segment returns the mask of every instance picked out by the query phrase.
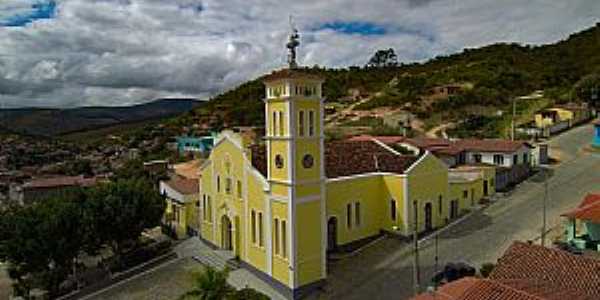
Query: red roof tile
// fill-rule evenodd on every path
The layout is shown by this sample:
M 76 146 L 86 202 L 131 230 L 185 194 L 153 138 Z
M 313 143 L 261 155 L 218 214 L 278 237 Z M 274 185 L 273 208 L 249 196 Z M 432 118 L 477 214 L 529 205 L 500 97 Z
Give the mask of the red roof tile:
M 538 245 L 534 245 L 516 241 L 501 257 L 489 278 L 496 281 L 511 280 L 518 280 L 542 283 L 569 294 L 569 300 L 591 300 L 600 299 L 600 261 L 590 258 L 578 256 L 559 250 L 546 248 Z
M 167 185 L 182 194 L 186 195 L 190 195 L 199 193 L 199 183 L 198 179 L 192 179 L 176 176 L 165 182 Z
M 377 172 L 403 173 L 417 158 L 416 156 L 397 155 L 375 142 L 369 141 L 339 141 L 327 143 L 325 149 L 325 167 L 326 177 L 331 178 L 355 175 L 364 173 Z
M 595 222 L 596 223 L 600 223 L 600 194 L 588 194 L 576 209 L 570 211 L 561 215 L 572 219 L 576 219 Z
M 515 141 L 496 139 L 463 139 L 455 141 L 455 143 L 457 146 L 466 150 L 474 151 L 487 152 L 503 152 L 507 153 L 514 152 L 524 146 L 531 147 L 529 143 L 522 141 Z
M 328 178 L 333 178 L 373 172 L 380 172 L 403 173 L 417 158 L 416 156 L 398 155 L 392 152 L 388 149 L 372 141 L 334 141 L 325 144 L 325 173 Z M 264 145 L 251 146 L 252 155 L 251 156 L 252 164 L 263 176 L 267 177 L 267 164 L 266 149 Z
M 448 283 L 440 287 L 436 292 L 424 293 L 412 298 L 412 300 L 471 300 L 487 300 L 491 299 L 496 300 L 539 300 L 544 299 L 524 291 L 516 289 L 512 287 L 496 281 L 485 279 L 480 279 L 472 277 L 468 277 Z
M 308 71 L 301 69 L 294 69 L 284 68 L 286 69 L 277 70 L 263 77 L 263 82 L 269 82 L 284 79 L 305 79 L 323 81 L 323 79 L 320 75 L 312 74 Z

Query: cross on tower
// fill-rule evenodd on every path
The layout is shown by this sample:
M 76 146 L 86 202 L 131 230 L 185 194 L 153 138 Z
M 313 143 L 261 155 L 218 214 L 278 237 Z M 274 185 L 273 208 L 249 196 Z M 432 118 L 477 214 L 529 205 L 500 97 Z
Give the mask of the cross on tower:
M 289 51 L 288 57 L 289 69 L 293 69 L 297 67 L 296 56 L 297 56 L 296 49 L 299 45 L 300 44 L 298 31 L 295 27 L 292 20 L 292 18 L 290 15 L 290 24 L 292 31 L 290 35 L 288 43 L 286 45 Z

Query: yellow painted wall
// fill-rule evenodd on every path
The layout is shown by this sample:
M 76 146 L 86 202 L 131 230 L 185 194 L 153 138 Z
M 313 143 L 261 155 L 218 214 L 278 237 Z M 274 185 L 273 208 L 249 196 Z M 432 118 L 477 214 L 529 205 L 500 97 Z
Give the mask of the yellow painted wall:
M 321 201 L 312 201 L 304 203 L 298 203 L 296 206 L 296 222 L 295 227 L 297 242 L 297 258 L 296 265 L 297 267 L 296 274 L 299 286 L 309 284 L 322 278 L 321 273 L 321 263 L 322 259 L 321 244 L 321 230 L 320 213 Z
M 287 252 L 284 256 L 281 237 L 281 233 L 279 242 L 280 246 L 280 254 L 278 255 L 275 250 L 276 249 L 275 242 L 278 240 L 275 235 L 275 230 L 272 230 L 273 254 L 272 258 L 273 266 L 273 277 L 278 280 L 287 285 L 289 281 L 289 258 L 291 252 L 288 245 L 285 246 Z M 274 226 L 276 217 L 279 221 L 281 231 L 281 221 L 285 219 L 288 229 L 290 225 L 288 218 L 288 207 L 287 203 L 276 202 L 272 202 L 271 207 L 272 218 L 271 223 L 272 229 Z M 286 235 L 286 239 L 289 245 L 290 237 L 289 230 Z
M 271 175 L 270 173 L 272 179 L 278 180 L 289 181 L 289 176 L 288 169 L 290 166 L 290 162 L 288 158 L 289 148 L 289 142 L 282 140 L 272 140 L 270 149 L 268 149 L 271 159 L 269 163 L 270 165 Z M 282 168 L 278 168 L 275 164 L 276 155 L 280 155 L 283 159 L 283 164 Z
M 320 150 L 319 139 L 313 138 L 315 139 L 301 139 L 296 142 L 296 164 L 295 162 L 296 177 L 298 181 L 309 180 L 318 180 L 320 176 L 320 172 L 319 167 L 321 158 L 320 157 Z M 312 155 L 313 159 L 313 166 L 309 168 L 305 168 L 303 165 L 303 159 L 306 154 Z
M 382 229 L 389 231 L 394 231 L 394 228 L 401 232 L 406 229 L 404 226 L 404 207 L 405 203 L 404 194 L 405 190 L 404 186 L 406 178 L 394 175 L 386 175 L 382 177 L 385 190 L 383 191 L 384 197 L 379 201 L 382 201 L 383 208 L 382 221 Z M 395 200 L 396 210 L 396 219 L 395 222 L 392 218 L 391 199 Z
M 200 199 L 202 199 L 203 195 L 211 195 L 211 206 L 215 207 L 214 206 L 214 193 L 213 189 L 212 168 L 212 163 L 209 163 L 205 168 L 201 170 L 200 185 Z M 210 219 L 204 220 L 204 210 L 208 208 L 203 207 L 200 213 L 202 218 L 201 222 L 202 224 L 200 232 L 201 237 L 205 239 L 214 243 L 215 239 L 213 232 L 213 220 L 209 218 Z
M 249 222 L 248 228 L 249 228 L 247 235 L 248 243 L 248 255 L 244 259 L 249 263 L 258 269 L 264 272 L 267 272 L 266 245 L 266 226 L 265 229 L 265 243 L 263 247 L 253 244 L 251 238 L 251 211 L 262 212 L 265 225 L 269 223 L 266 217 L 265 197 L 266 196 L 261 183 L 255 176 L 248 176 L 248 215 L 245 221 Z
M 434 228 L 443 226 L 449 214 L 448 181 L 448 170 L 446 165 L 440 160 L 428 153 L 427 156 L 408 173 L 409 203 L 408 213 L 409 217 L 408 223 L 411 232 L 414 230 L 414 206 L 413 202 L 417 200 L 418 214 L 417 221 L 419 231 L 425 230 L 425 208 L 427 203 L 431 203 L 432 209 L 432 224 Z M 440 214 L 439 197 L 442 197 L 441 213 Z
M 381 176 L 377 175 L 375 176 L 363 177 L 340 181 L 328 181 L 326 188 L 326 193 L 327 221 L 331 217 L 337 217 L 337 241 L 338 245 L 343 245 L 364 238 L 378 234 L 382 228 L 384 216 L 387 209 L 387 201 L 381 201 L 387 193 Z M 361 224 L 356 227 L 355 220 L 355 203 L 360 201 Z M 347 204 L 352 204 L 351 227 L 348 227 L 347 210 Z

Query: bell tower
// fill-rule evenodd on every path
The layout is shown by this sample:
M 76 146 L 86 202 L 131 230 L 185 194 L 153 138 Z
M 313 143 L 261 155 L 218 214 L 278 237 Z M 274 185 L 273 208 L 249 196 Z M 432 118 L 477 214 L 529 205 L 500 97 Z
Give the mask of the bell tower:
M 263 79 L 266 89 L 265 114 L 268 173 L 267 179 L 271 188 L 270 202 L 272 218 L 286 219 L 286 228 L 273 228 L 273 233 L 285 230 L 290 238 L 286 240 L 288 252 L 286 263 L 288 273 L 282 281 L 276 276 L 277 262 L 281 260 L 275 255 L 271 261 L 274 277 L 287 285 L 295 294 L 301 292 L 303 288 L 317 285 L 325 279 L 326 269 L 325 189 L 322 78 L 298 67 L 296 61 L 296 48 L 299 44 L 299 34 L 294 28 L 287 46 L 290 52 L 288 58 L 289 67 L 269 74 Z M 275 244 L 282 241 L 275 236 L 273 240 Z M 281 221 L 273 221 L 273 224 L 281 224 Z M 281 250 L 282 246 L 271 248 Z

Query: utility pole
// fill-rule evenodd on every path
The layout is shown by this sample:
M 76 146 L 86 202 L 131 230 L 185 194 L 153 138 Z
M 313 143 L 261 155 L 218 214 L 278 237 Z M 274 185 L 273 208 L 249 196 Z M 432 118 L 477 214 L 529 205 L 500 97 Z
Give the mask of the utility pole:
M 546 217 L 547 219 L 546 212 L 547 205 L 548 191 L 548 171 L 550 171 L 546 168 L 544 168 L 544 188 L 543 209 L 543 220 L 541 236 L 541 245 L 545 247 L 546 226 Z
M 415 253 L 414 254 L 414 268 L 413 272 L 414 278 L 414 295 L 419 294 L 420 290 L 420 278 L 419 257 L 418 234 L 418 205 L 417 201 L 413 201 L 414 211 L 414 230 L 413 234 L 414 248 Z

